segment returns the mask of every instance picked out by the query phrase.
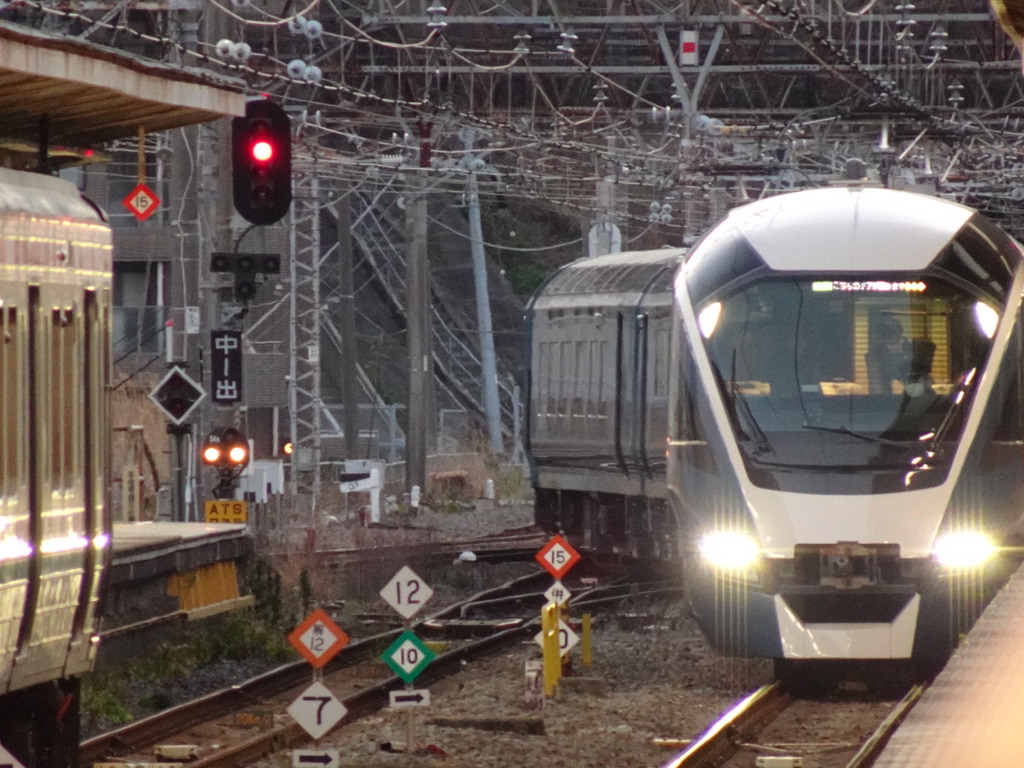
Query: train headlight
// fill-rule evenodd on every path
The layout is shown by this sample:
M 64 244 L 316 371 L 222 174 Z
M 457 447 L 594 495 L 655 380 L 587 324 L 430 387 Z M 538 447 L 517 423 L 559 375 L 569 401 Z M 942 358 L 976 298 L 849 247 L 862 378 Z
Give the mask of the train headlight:
M 936 540 L 933 550 L 934 556 L 940 565 L 948 568 L 961 570 L 981 567 L 991 556 L 995 550 L 993 543 L 982 533 L 968 531 L 943 534 Z
M 703 557 L 714 567 L 727 570 L 742 570 L 751 567 L 756 561 L 760 552 L 758 544 L 752 537 L 745 533 L 734 531 L 717 531 L 706 534 L 700 541 L 699 549 Z

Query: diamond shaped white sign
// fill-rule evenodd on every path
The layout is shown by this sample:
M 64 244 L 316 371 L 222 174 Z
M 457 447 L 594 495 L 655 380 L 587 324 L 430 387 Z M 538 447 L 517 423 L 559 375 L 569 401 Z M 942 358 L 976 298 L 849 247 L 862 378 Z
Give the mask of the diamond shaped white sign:
M 428 585 L 408 566 L 403 566 L 379 593 L 387 602 L 394 609 L 406 619 L 410 618 L 421 609 L 434 593 L 433 589 Z
M 567 653 L 580 642 L 579 636 L 562 620 L 559 621 L 559 646 L 561 656 Z M 543 633 L 539 631 L 534 638 L 535 642 L 543 648 Z
M 338 723 L 347 714 L 347 709 L 326 686 L 319 682 L 314 682 L 288 707 L 287 711 L 300 726 L 311 736 L 315 739 L 320 738 Z
M 554 603 L 557 605 L 566 605 L 571 596 L 571 592 L 563 585 L 561 581 L 555 581 L 544 594 L 545 597 L 549 603 Z

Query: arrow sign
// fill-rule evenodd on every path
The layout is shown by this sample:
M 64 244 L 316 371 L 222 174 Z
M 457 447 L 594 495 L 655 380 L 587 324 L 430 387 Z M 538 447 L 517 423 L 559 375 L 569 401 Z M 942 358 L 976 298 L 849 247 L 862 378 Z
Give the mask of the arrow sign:
M 430 693 L 428 689 L 420 689 L 416 690 L 390 691 L 389 696 L 391 708 L 425 707 L 430 705 Z
M 293 768 L 306 768 L 313 765 L 317 768 L 335 768 L 339 765 L 340 759 L 340 754 L 338 749 L 325 749 L 321 750 L 292 750 L 292 764 Z
M 25 768 L 25 766 L 10 753 L 7 749 L 0 745 L 0 768 Z

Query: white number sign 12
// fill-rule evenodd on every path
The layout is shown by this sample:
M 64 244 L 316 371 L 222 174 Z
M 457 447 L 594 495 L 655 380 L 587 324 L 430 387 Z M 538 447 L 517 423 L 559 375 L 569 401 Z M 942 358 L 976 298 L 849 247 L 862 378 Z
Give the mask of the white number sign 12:
M 425 582 L 408 566 L 403 566 L 379 593 L 392 608 L 405 618 L 409 619 L 418 612 L 433 594 L 433 589 Z

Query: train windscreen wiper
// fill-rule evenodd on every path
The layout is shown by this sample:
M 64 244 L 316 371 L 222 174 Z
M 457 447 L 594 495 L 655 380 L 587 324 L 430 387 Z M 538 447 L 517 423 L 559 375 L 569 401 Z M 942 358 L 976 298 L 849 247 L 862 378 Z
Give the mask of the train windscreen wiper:
M 742 441 L 753 441 L 755 445 L 755 454 L 774 452 L 768 439 L 750 408 L 745 396 L 737 385 L 735 374 L 735 357 L 736 353 L 734 348 L 733 353 L 731 376 L 727 383 L 724 378 L 716 360 L 712 356 L 709 349 L 708 359 L 726 404 L 728 416 L 737 438 Z M 746 430 L 739 424 L 740 418 L 746 424 Z
M 729 386 L 730 400 L 734 414 L 742 416 L 743 421 L 745 421 L 750 433 L 749 439 L 753 440 L 755 447 L 754 454 L 760 454 L 774 452 L 768 439 L 752 411 L 746 396 L 737 385 L 736 376 L 736 349 L 734 348 L 732 353 L 731 368 Z
M 848 436 L 874 443 L 885 445 L 902 446 L 906 446 L 908 441 L 897 441 L 875 435 L 871 435 L 851 430 L 845 426 L 839 427 L 832 427 L 803 424 L 804 429 L 826 432 Z

